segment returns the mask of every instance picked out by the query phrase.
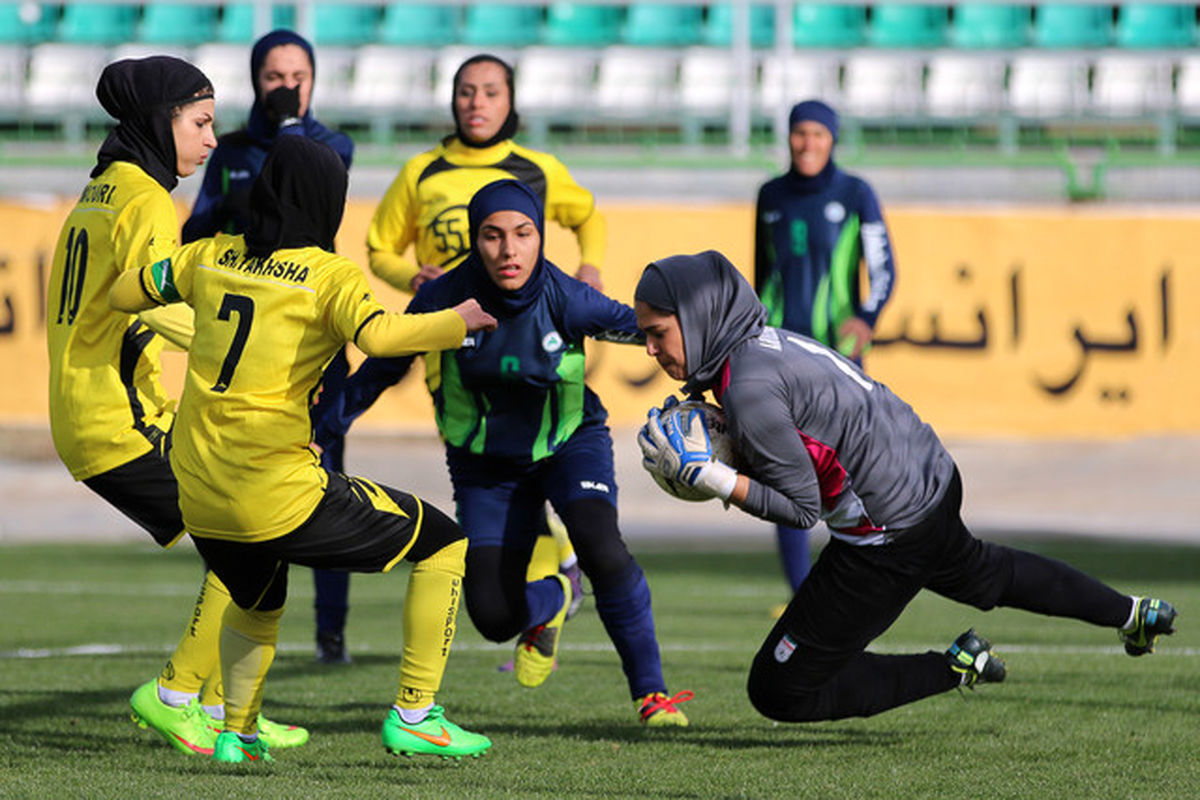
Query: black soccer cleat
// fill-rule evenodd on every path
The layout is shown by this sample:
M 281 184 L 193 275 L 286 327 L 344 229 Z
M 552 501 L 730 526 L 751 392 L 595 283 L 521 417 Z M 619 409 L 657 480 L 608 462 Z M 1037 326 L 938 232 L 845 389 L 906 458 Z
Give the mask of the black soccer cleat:
M 352 660 L 345 646 L 344 636 L 341 632 L 325 631 L 317 631 L 317 643 L 316 662 L 323 664 L 349 664 Z
M 1130 630 L 1119 630 L 1119 636 L 1128 655 L 1137 657 L 1154 651 L 1155 641 L 1159 635 L 1169 635 L 1174 633 L 1174 623 L 1177 613 L 1171 604 L 1161 599 L 1144 597 L 1138 599 L 1133 626 Z
M 961 684 L 973 689 L 977 683 L 995 683 L 1004 682 L 1006 675 L 1006 666 L 1004 661 L 992 651 L 990 642 L 977 634 L 973 628 L 960 635 L 945 653 L 951 669 L 963 676 Z

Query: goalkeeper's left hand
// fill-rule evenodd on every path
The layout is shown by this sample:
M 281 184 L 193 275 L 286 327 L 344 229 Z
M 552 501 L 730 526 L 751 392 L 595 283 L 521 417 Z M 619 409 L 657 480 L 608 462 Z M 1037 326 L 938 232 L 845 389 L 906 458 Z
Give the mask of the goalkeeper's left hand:
M 681 423 L 680 414 L 669 415 L 664 422 L 660 409 L 654 408 L 648 413 L 648 421 L 639 432 L 638 441 L 643 453 L 643 467 L 649 471 L 670 479 L 681 481 L 700 491 L 727 502 L 737 483 L 737 471 L 714 458 L 702 410 L 696 409 L 690 411 Z

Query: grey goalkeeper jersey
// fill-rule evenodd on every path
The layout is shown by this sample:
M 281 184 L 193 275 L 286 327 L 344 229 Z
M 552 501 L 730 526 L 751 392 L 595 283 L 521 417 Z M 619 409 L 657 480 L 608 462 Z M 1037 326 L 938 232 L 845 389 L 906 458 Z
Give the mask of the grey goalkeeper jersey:
M 886 541 L 888 531 L 910 527 L 924 519 L 940 500 L 954 473 L 954 463 L 930 426 L 888 388 L 864 375 L 855 365 L 812 339 L 781 329 L 764 327 L 758 335 L 744 340 L 733 349 L 712 388 L 724 408 L 739 459 L 738 470 L 752 479 L 745 507 L 752 514 L 782 524 L 806 528 L 823 518 L 834 537 L 856 544 L 877 544 Z

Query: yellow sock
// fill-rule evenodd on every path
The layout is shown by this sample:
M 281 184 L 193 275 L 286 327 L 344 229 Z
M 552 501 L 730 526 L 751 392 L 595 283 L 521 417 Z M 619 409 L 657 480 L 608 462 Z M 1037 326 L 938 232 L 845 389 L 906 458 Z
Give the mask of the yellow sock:
M 220 654 L 225 686 L 225 729 L 249 735 L 255 732 L 258 713 L 261 707 L 266 674 L 274 658 L 282 608 L 272 611 L 244 610 L 231 603 L 225 612 L 220 640 Z
M 212 571 L 206 573 L 189 624 L 176 649 L 166 663 L 159 677 L 159 684 L 167 689 L 192 694 L 198 693 L 212 674 L 218 671 L 219 652 L 218 647 L 222 617 L 231 600 L 229 592 Z
M 573 564 L 576 560 L 574 549 L 565 526 L 555 512 L 547 506 L 546 515 L 546 520 L 557 549 L 558 566 L 569 565 Z
M 403 614 L 404 647 L 395 705 L 407 709 L 421 709 L 431 704 L 442 680 L 456 628 L 456 619 L 461 597 L 467 541 L 461 538 L 414 565 L 408 584 Z

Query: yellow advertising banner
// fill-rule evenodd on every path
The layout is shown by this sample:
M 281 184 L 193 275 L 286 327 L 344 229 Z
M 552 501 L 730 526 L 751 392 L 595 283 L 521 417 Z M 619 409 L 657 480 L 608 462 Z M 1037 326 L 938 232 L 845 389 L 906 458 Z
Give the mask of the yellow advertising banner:
M 1191 243 L 1200 224 L 1200 212 L 1052 208 L 960 211 L 949 208 L 889 208 L 888 219 L 898 266 L 897 287 L 878 327 L 876 344 L 866 357 L 867 371 L 889 385 L 944 436 L 1062 436 L 1105 437 L 1200 430 L 1200 254 Z M 54 243 L 70 202 L 40 206 L 0 202 L 0 332 L 0 424 L 46 422 L 45 284 Z M 606 206 L 610 242 L 603 276 L 608 294 L 628 303 L 643 265 L 658 257 L 708 249 L 721 250 L 749 274 L 752 264 L 753 208 L 747 204 L 672 206 L 650 203 Z M 614 425 L 634 424 L 676 387 L 639 348 L 610 344 L 589 344 L 589 381 L 608 407 Z M 427 430 L 432 426 L 431 405 L 418 374 L 384 395 L 361 424 Z M 365 264 L 364 238 L 374 203 L 351 200 L 338 241 L 339 251 Z M 579 260 L 572 234 L 555 227 L 547 235 L 547 255 L 570 272 Z M 408 297 L 372 278 L 382 300 L 400 309 Z M 168 362 L 168 382 L 178 387 L 184 362 L 180 356 Z

